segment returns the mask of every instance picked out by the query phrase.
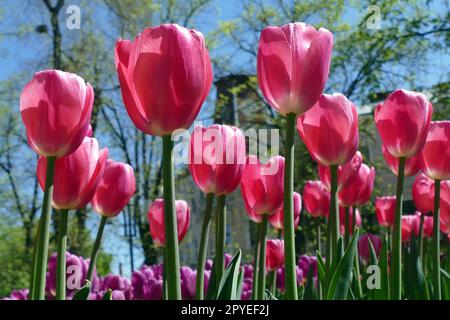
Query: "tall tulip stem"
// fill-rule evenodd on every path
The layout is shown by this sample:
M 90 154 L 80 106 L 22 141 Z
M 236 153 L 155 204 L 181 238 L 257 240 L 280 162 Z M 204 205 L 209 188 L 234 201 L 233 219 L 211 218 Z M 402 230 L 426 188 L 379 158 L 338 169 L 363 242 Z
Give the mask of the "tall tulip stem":
M 290 112 L 287 116 L 286 132 L 285 151 L 284 191 L 284 232 L 285 254 L 285 285 L 286 299 L 297 300 L 297 295 L 295 259 L 295 236 L 294 223 L 293 200 L 294 168 L 294 147 L 295 129 L 296 115 Z
M 397 185 L 396 196 L 396 204 L 394 222 L 393 232 L 392 237 L 392 251 L 391 280 L 392 300 L 401 300 L 402 279 L 401 256 L 402 256 L 401 249 L 402 242 L 401 233 L 402 204 L 403 200 L 404 172 L 406 158 L 403 157 L 399 158 L 398 171 Z
M 424 239 L 423 235 L 424 219 L 425 216 L 422 212 L 420 215 L 419 234 L 419 256 L 421 261 L 422 267 L 424 266 L 423 251 L 423 247 Z
M 200 245 L 197 264 L 196 289 L 196 300 L 204 300 L 204 272 L 207 252 L 209 232 L 211 223 L 212 209 L 214 196 L 213 192 L 206 195 L 206 206 L 203 219 L 203 223 L 201 233 Z
M 254 254 L 253 280 L 252 299 L 253 300 L 257 300 L 258 280 L 259 258 L 260 245 L 259 236 L 259 235 L 261 231 L 262 224 L 258 222 L 257 226 L 256 243 Z
M 225 262 L 224 258 L 226 241 L 226 195 L 220 195 L 217 199 L 216 227 L 216 241 L 215 264 L 215 268 L 217 279 L 221 280 L 225 267 Z
M 268 285 L 270 286 L 270 290 L 272 294 L 275 298 L 276 294 L 277 286 L 277 270 L 275 270 L 270 272 L 269 271 L 268 278 Z
M 345 207 L 345 246 L 348 246 L 350 242 L 350 227 L 351 229 L 350 222 L 350 209 L 349 207 Z M 352 231 L 354 231 L 353 229 Z
M 173 143 L 171 135 L 165 135 L 162 137 L 163 141 L 163 150 L 162 159 L 164 211 L 165 239 L 165 248 L 167 251 L 166 259 L 165 263 L 167 268 L 167 294 L 169 300 L 181 300 L 180 271 L 177 222 L 175 207 L 175 187 L 174 182 L 173 153 Z
M 91 253 L 89 266 L 88 271 L 86 278 L 88 280 L 92 283 L 93 272 L 95 267 L 98 254 L 100 248 L 104 230 L 108 217 L 102 215 L 99 227 L 94 244 L 93 248 Z
M 259 244 L 260 252 L 259 250 L 258 283 L 258 289 L 256 299 L 260 300 L 264 300 L 265 296 L 266 282 L 265 276 L 266 252 L 266 238 L 268 222 L 268 215 L 263 213 L 259 237 Z
M 440 267 L 440 180 L 435 179 L 434 187 L 434 204 L 433 227 L 433 248 L 432 252 L 433 256 L 433 291 L 435 300 L 441 300 L 441 290 Z
M 69 209 L 63 209 L 58 213 L 60 214 L 59 221 L 58 235 L 57 254 L 57 263 L 56 286 L 56 300 L 66 300 L 66 256 L 67 236 L 68 214 Z
M 331 250 L 330 263 L 332 263 L 333 259 L 338 256 L 338 246 L 337 246 L 339 234 L 339 217 L 338 194 L 338 172 L 337 174 L 338 166 L 336 165 L 330 166 L 331 178 L 331 188 L 330 211 L 331 233 L 330 231 L 331 239 Z
M 50 221 L 50 217 L 52 208 L 53 180 L 55 168 L 56 157 L 48 157 L 47 162 L 46 177 L 41 215 L 37 235 L 37 241 L 34 246 L 37 246 L 36 255 L 36 260 L 33 267 L 34 273 L 34 278 L 33 293 L 32 300 L 45 300 L 45 282 L 47 266 L 49 237 Z

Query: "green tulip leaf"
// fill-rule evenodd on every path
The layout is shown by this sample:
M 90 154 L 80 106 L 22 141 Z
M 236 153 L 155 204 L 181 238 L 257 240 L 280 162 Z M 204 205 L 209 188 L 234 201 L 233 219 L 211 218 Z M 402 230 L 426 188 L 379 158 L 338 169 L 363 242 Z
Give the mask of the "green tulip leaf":
M 91 284 L 89 280 L 86 280 L 85 285 L 76 292 L 72 300 L 88 300 L 89 294 L 90 294 Z
M 103 297 L 103 300 L 112 300 L 112 290 L 110 289 L 108 289 L 105 293 Z

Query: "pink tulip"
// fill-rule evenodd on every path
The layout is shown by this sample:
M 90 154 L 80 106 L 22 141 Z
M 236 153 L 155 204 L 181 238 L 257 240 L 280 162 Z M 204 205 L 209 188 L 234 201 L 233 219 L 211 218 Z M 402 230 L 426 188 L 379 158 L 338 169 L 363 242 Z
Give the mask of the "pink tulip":
M 20 99 L 20 111 L 25 127 L 29 145 L 35 152 L 44 157 L 53 156 L 60 157 L 71 154 L 79 147 L 87 133 L 92 111 L 94 96 L 93 88 L 84 82 L 82 78 L 74 74 L 56 70 L 44 70 L 36 73 L 31 81 L 27 83 L 22 92 Z
M 425 237 L 429 238 L 433 236 L 433 217 L 429 216 L 424 216 L 423 227 L 423 237 Z M 417 211 L 416 211 L 414 215 L 413 214 L 414 219 L 413 226 L 414 226 L 414 230 L 413 230 L 416 237 L 418 237 L 420 233 L 420 220 L 422 213 Z
M 432 113 L 432 105 L 423 94 L 416 92 L 399 89 L 389 95 L 383 103 L 378 104 L 375 110 L 375 122 L 383 144 L 392 156 L 397 158 L 404 157 L 409 158 L 419 153 L 423 146 L 427 135 Z
M 247 159 L 247 161 L 241 183 L 241 189 L 242 195 L 249 207 L 257 214 L 274 214 L 283 203 L 284 177 L 284 171 L 285 159 L 280 156 L 275 156 L 269 159 L 268 163 L 262 165 L 256 156 L 250 155 Z
M 297 228 L 300 221 L 300 215 L 302 208 L 302 199 L 300 194 L 294 191 L 293 196 L 293 201 L 294 223 L 294 229 L 296 229 Z M 282 230 L 284 225 L 284 207 L 280 205 L 280 208 L 276 211 L 277 212 L 269 217 L 269 221 L 274 228 L 278 230 Z
M 405 242 L 409 242 L 414 231 L 417 227 L 417 222 L 413 215 L 405 215 L 401 217 L 401 227 L 402 241 Z
M 416 176 L 414 182 L 412 186 L 412 196 L 417 210 L 425 214 L 433 212 L 434 195 L 431 190 L 434 183 L 434 181 L 430 179 L 421 172 L 420 174 Z
M 122 93 L 123 100 L 128 113 L 135 126 L 143 132 L 152 135 L 161 136 L 170 134 L 177 129 L 188 128 L 197 116 L 212 84 L 212 71 L 210 59 L 202 34 L 194 30 L 190 30 L 175 24 L 164 24 L 159 26 L 144 29 L 142 33 L 137 35 L 134 41 L 124 40 L 117 40 L 115 51 L 115 62 Z
M 375 201 L 376 216 L 380 225 L 384 227 L 392 227 L 394 223 L 395 210 L 396 202 L 396 196 L 385 196 L 383 197 L 377 197 Z
M 164 212 L 164 199 L 156 199 L 149 207 L 148 215 L 148 219 L 150 228 L 150 232 L 155 245 L 162 247 L 166 246 L 165 245 L 165 235 Z M 182 200 L 176 200 L 175 203 L 177 220 L 178 236 L 178 242 L 181 242 L 184 238 L 189 228 L 190 222 L 190 209 L 186 201 Z
M 377 257 L 379 256 L 381 249 L 382 245 L 382 241 L 381 238 L 375 235 L 368 233 L 361 236 L 358 241 L 358 250 L 359 256 L 364 263 L 366 263 L 370 262 L 371 258 L 371 252 L 369 243 L 369 239 L 372 244 Z
M 91 202 L 96 212 L 97 212 L 103 216 L 110 217 L 117 216 L 124 208 L 128 203 L 135 192 L 135 179 L 133 169 L 130 165 L 108 159 L 106 163 L 105 169 Z
M 251 221 L 255 223 L 261 223 L 262 221 L 262 215 L 255 212 L 249 205 L 246 200 L 247 199 L 243 197 L 244 206 L 247 214 Z
M 238 186 L 241 181 L 246 159 L 246 149 L 245 138 L 241 130 L 233 126 L 221 125 L 216 124 L 206 128 L 199 126 L 195 128 L 190 140 L 190 154 L 189 169 L 196 184 L 204 193 L 213 193 L 216 195 L 226 195 L 232 193 Z
M 325 166 L 337 165 L 341 165 L 346 163 L 352 159 L 357 149 L 359 140 L 358 125 L 358 118 L 355 105 L 341 94 L 335 94 L 331 95 L 323 94 L 311 110 L 297 118 L 297 128 L 300 135 L 307 147 L 312 157 L 321 164 Z
M 360 227 L 362 222 L 360 212 L 357 208 L 350 207 L 349 210 L 350 235 L 354 234 L 353 233 L 353 227 L 352 229 L 353 224 L 353 220 L 355 216 L 355 226 Z M 341 234 L 345 234 L 345 208 L 340 206 L 339 207 L 339 214 L 340 232 Z
M 338 166 L 338 190 L 339 190 L 353 184 L 353 181 L 357 174 L 361 166 L 363 159 L 362 155 L 358 150 L 350 161 L 342 165 Z M 329 191 L 331 188 L 331 180 L 330 167 L 324 166 L 319 163 L 318 166 L 318 171 L 320 179 L 325 185 Z
M 404 175 L 407 176 L 413 176 L 419 171 L 420 167 L 420 154 L 416 154 L 416 155 L 409 158 L 405 161 Z M 385 160 L 392 172 L 396 175 L 398 175 L 398 171 L 399 159 L 390 154 L 386 147 L 382 144 L 382 152 Z
M 369 168 L 366 164 L 362 164 L 359 169 L 355 177 L 347 187 L 341 189 L 338 194 L 339 198 L 339 202 L 341 206 L 347 207 L 364 205 L 365 203 L 369 201 L 371 194 L 373 190 L 375 178 L 375 168 Z
M 426 141 L 421 153 L 421 169 L 430 179 L 445 180 L 450 179 L 450 121 L 433 121 L 431 123 Z
M 275 239 L 267 239 L 266 242 L 266 267 L 269 272 L 278 270 L 278 269 L 284 265 L 284 261 L 285 257 L 284 252 L 284 242 L 283 240 Z
M 269 26 L 263 30 L 260 37 L 257 62 L 258 83 L 266 99 L 273 108 L 283 115 L 291 113 L 302 114 L 309 110 L 318 101 L 327 81 L 331 60 L 333 41 L 333 36 L 327 29 L 321 28 L 318 31 L 313 27 L 304 23 L 291 23 L 278 27 Z
M 304 187 L 303 194 L 303 200 L 307 211 L 311 216 L 316 217 L 323 217 L 328 216 L 329 212 L 330 198 L 331 198 L 330 193 L 326 188 L 324 184 L 320 181 L 307 181 Z
M 84 208 L 91 200 L 104 171 L 108 154 L 108 148 L 100 150 L 97 140 L 94 138 L 85 137 L 79 148 L 69 155 L 57 159 L 55 167 L 53 196 L 52 201 L 53 206 L 57 209 L 67 209 L 71 210 Z M 44 189 L 45 185 L 47 165 L 47 158 L 41 156 L 38 161 L 36 174 L 41 188 Z

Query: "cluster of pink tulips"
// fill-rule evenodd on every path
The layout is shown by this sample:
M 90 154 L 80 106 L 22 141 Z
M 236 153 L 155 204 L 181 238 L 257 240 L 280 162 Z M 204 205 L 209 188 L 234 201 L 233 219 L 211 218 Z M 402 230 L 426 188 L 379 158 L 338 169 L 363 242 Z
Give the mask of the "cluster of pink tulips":
M 257 62 L 258 83 L 265 99 L 286 121 L 284 156 L 274 155 L 265 163 L 255 155 L 247 154 L 245 136 L 239 128 L 227 125 L 198 126 L 193 129 L 189 147 L 189 170 L 196 185 L 205 195 L 205 207 L 201 232 L 195 286 L 195 299 L 238 299 L 242 281 L 241 255 L 239 250 L 230 261 L 226 262 L 226 197 L 240 187 L 247 215 L 257 226 L 257 244 L 254 252 L 251 295 L 253 299 L 268 299 L 267 289 L 275 294 L 277 281 L 282 281 L 284 299 L 298 299 L 298 270 L 295 246 L 295 231 L 299 223 L 302 204 L 308 213 L 317 220 L 317 277 L 312 277 L 320 299 L 347 299 L 351 283 L 356 283 L 359 298 L 363 295 L 357 248 L 363 261 L 373 261 L 377 256 L 389 266 L 389 276 L 382 283 L 390 288 L 384 298 L 402 299 L 402 243 L 414 237 L 429 237 L 433 239 L 433 298 L 441 299 L 440 231 L 449 234 L 450 227 L 450 121 L 432 122 L 432 105 L 422 93 L 397 89 L 375 108 L 375 123 L 383 144 L 383 154 L 389 167 L 398 177 L 396 196 L 381 197 L 376 199 L 376 215 L 381 225 L 389 230 L 389 236 L 383 240 L 372 235 L 359 238 L 361 215 L 358 208 L 369 201 L 374 187 L 375 169 L 363 163 L 363 156 L 358 150 L 359 136 L 357 107 L 342 94 L 324 94 L 332 57 L 333 35 L 324 28 L 318 30 L 304 23 L 291 23 L 280 27 L 267 27 L 261 33 Z M 37 167 L 37 175 L 44 194 L 41 214 L 35 244 L 29 298 L 44 300 L 51 208 L 55 208 L 58 216 L 56 299 L 66 299 L 66 249 L 68 212 L 91 205 L 101 218 L 86 277 L 91 282 L 106 221 L 123 210 L 135 192 L 134 170 L 128 165 L 108 159 L 108 148 L 101 149 L 89 126 L 94 98 L 93 88 L 77 75 L 55 70 L 37 72 L 23 90 L 20 101 L 20 108 L 30 147 L 40 156 Z M 149 229 L 155 245 L 163 247 L 162 296 L 167 300 L 181 299 L 179 244 L 189 230 L 190 208 L 185 200 L 176 200 L 173 163 L 174 133 L 180 129 L 188 129 L 196 118 L 209 92 L 213 78 L 211 63 L 202 33 L 173 24 L 166 24 L 145 29 L 132 41 L 118 39 L 115 49 L 115 62 L 124 105 L 133 124 L 144 133 L 162 138 L 163 198 L 154 200 L 148 211 Z M 294 191 L 294 140 L 296 131 L 317 163 L 320 180 L 307 182 L 301 195 Z M 419 173 L 412 189 L 418 214 L 402 216 L 402 200 L 404 177 Z M 208 283 L 205 287 L 208 240 L 213 217 L 215 229 L 215 254 Z M 325 252 L 321 247 L 321 223 L 327 221 Z M 278 231 L 278 239 L 266 239 L 269 224 Z M 383 250 L 391 258 L 381 259 Z M 283 266 L 282 280 L 279 271 Z

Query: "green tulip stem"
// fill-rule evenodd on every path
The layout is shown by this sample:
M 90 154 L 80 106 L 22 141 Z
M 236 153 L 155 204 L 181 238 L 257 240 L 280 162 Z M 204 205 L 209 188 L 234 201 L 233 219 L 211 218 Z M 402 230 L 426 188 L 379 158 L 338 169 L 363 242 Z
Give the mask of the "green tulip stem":
M 224 254 L 225 256 L 226 236 L 226 195 L 221 195 L 217 197 L 216 226 L 216 250 L 215 263 L 216 279 L 221 279 L 225 268 L 225 259 Z
M 266 274 L 265 276 L 266 270 L 266 238 L 268 223 L 268 214 L 263 214 L 262 219 L 259 237 L 259 247 L 260 249 L 259 253 L 258 280 L 258 286 L 256 298 L 259 300 L 265 300 L 266 278 Z
M 206 196 L 206 206 L 204 214 L 202 228 L 201 232 L 200 245 L 197 264 L 196 287 L 196 300 L 204 300 L 204 272 L 207 253 L 209 232 L 211 223 L 212 210 L 214 195 L 213 193 L 208 193 Z
M 93 272 L 95 267 L 100 247 L 101 247 L 101 243 L 105 226 L 108 219 L 108 217 L 104 216 L 102 216 L 94 244 L 93 248 L 91 253 L 89 266 L 88 271 L 86 278 L 90 282 L 92 283 Z
M 434 204 L 433 227 L 433 248 L 432 252 L 433 258 L 433 292 L 434 300 L 441 300 L 441 294 L 440 259 L 440 187 L 440 180 L 436 179 L 434 185 Z
M 393 232 L 392 237 L 392 249 L 391 272 L 391 288 L 392 292 L 391 299 L 394 300 L 401 300 L 402 284 L 402 269 L 401 264 L 402 254 L 401 245 L 402 247 L 401 231 L 402 209 L 403 197 L 404 175 L 404 171 L 406 158 L 402 157 L 398 159 L 398 175 L 397 179 L 396 202 L 394 222 Z
M 163 141 L 162 163 L 163 181 L 164 217 L 165 235 L 165 250 L 167 250 L 166 261 L 164 261 L 167 269 L 167 294 L 169 300 L 181 300 L 180 271 L 180 267 L 178 241 L 177 216 L 176 217 L 175 196 L 174 171 L 173 162 L 173 148 L 174 144 L 171 135 L 165 135 L 162 137 Z
M 296 276 L 295 235 L 294 224 L 293 199 L 294 171 L 294 155 L 296 114 L 292 113 L 287 114 L 285 150 L 284 187 L 284 232 L 285 254 L 285 297 L 289 300 L 297 300 L 298 298 Z
M 66 255 L 67 237 L 68 215 L 68 209 L 63 209 L 59 211 L 60 216 L 59 221 L 57 251 L 57 263 L 56 286 L 56 300 L 66 300 Z
M 261 231 L 262 225 L 261 223 L 257 223 L 257 233 L 256 240 L 257 238 L 254 254 L 254 259 L 253 264 L 254 262 L 253 271 L 253 282 L 252 297 L 251 295 L 252 300 L 256 300 L 257 299 L 258 281 L 259 258 L 260 245 L 259 236 L 259 235 Z
M 34 280 L 33 291 L 33 295 L 31 298 L 34 300 L 45 300 L 45 285 L 48 255 L 49 234 L 50 224 L 50 219 L 52 207 L 53 184 L 53 180 L 55 169 L 56 157 L 48 157 L 47 159 L 46 178 L 42 206 L 42 210 L 37 235 L 37 242 L 35 243 L 36 251 L 36 258 L 33 264 L 33 272 L 32 276 Z
M 339 166 L 335 165 L 330 166 L 331 180 L 331 188 L 330 192 L 331 194 L 330 207 L 331 237 L 331 251 L 330 262 L 331 264 L 334 258 L 338 257 L 338 239 L 340 234 L 339 221 L 339 216 L 338 193 L 338 167 Z

